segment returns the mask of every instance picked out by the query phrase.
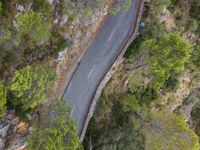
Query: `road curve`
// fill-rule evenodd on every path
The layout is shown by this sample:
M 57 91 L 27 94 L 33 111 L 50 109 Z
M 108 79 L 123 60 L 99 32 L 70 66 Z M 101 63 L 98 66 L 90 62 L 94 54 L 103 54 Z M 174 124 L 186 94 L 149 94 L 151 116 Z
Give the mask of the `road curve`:
M 132 4 L 129 11 L 122 10 L 115 15 L 108 16 L 105 23 L 99 32 L 92 45 L 87 51 L 83 57 L 80 63 L 76 69 L 67 87 L 63 96 L 63 99 L 68 101 L 69 104 L 72 108 L 72 112 L 71 117 L 76 121 L 78 128 L 78 135 L 80 135 L 92 100 L 95 92 L 98 85 L 106 74 L 108 70 L 118 56 L 131 35 L 134 29 L 135 23 L 136 22 L 141 0 L 132 0 Z

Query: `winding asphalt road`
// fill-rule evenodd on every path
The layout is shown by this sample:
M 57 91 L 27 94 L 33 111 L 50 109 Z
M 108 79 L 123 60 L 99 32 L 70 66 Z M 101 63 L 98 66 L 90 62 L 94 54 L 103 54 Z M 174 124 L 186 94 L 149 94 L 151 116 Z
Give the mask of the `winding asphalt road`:
M 117 57 L 123 48 L 131 34 L 132 34 L 134 29 L 134 25 L 137 20 L 138 11 L 139 11 L 140 0 L 132 0 L 132 5 L 129 11 L 122 10 L 115 15 L 109 16 L 108 17 L 105 23 L 99 32 L 96 38 L 91 46 L 83 57 L 80 63 L 76 69 L 65 91 L 63 99 L 68 101 L 68 102 L 72 108 L 72 112 L 71 117 L 77 122 L 78 130 L 78 134 L 80 135 L 84 124 L 87 113 L 90 107 L 90 105 L 97 87 L 102 79 L 106 74 L 108 70 L 114 62 Z

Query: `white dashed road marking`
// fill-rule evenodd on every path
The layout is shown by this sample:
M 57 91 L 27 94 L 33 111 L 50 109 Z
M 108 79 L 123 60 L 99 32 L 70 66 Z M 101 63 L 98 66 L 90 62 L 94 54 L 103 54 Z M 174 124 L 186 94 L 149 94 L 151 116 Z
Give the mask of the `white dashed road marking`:
M 108 42 L 110 42 L 116 30 L 116 28 L 114 28 L 107 41 Z
M 75 106 L 73 106 L 73 108 L 71 112 L 70 119 L 72 118 L 72 115 L 75 108 Z
M 88 80 L 91 75 L 95 67 L 95 64 L 90 71 L 90 74 L 89 72 L 87 79 L 88 77 Z

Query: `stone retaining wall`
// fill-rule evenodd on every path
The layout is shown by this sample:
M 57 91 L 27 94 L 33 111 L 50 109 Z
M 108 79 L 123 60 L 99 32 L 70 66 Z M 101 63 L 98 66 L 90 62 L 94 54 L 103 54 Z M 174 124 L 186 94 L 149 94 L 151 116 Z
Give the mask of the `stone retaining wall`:
M 143 13 L 144 1 L 145 0 L 141 0 L 139 7 L 138 16 L 137 20 L 135 24 L 135 28 L 129 39 L 122 50 L 113 64 L 101 82 L 98 87 L 95 94 L 90 106 L 85 122 L 83 127 L 82 130 L 80 137 L 81 142 L 83 141 L 87 128 L 88 124 L 90 120 L 93 115 L 93 113 L 95 109 L 96 104 L 101 95 L 101 93 L 103 89 L 107 83 L 111 78 L 113 74 L 114 74 L 116 69 L 114 69 L 120 65 L 123 61 L 123 56 L 125 53 L 127 49 L 134 40 L 137 35 L 140 21 Z

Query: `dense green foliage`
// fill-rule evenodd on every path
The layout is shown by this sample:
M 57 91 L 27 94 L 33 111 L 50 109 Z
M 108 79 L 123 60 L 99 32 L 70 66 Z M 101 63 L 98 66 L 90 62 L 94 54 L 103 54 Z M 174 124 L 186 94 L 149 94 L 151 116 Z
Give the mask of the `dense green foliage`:
M 81 150 L 80 142 L 78 136 L 76 135 L 77 129 L 75 122 L 70 118 L 71 113 L 71 109 L 68 104 L 64 101 L 57 100 L 57 102 L 52 104 L 44 111 L 40 117 L 40 119 L 34 123 L 34 130 L 32 134 L 30 136 L 28 140 L 28 148 L 32 150 L 76 150 L 80 148 Z
M 127 149 L 132 149 L 136 150 L 145 149 L 183 149 L 189 149 L 198 150 L 200 147 L 198 138 L 194 131 L 188 127 L 185 121 L 185 117 L 169 112 L 163 111 L 136 113 L 133 111 L 138 111 L 137 109 L 133 109 L 136 105 L 131 105 L 135 99 L 129 97 L 130 101 L 127 101 L 126 105 L 133 106 L 133 108 L 129 107 L 123 108 L 122 109 L 124 101 L 126 101 L 126 97 L 119 95 L 112 96 L 102 97 L 100 102 L 95 113 L 94 117 L 91 121 L 88 128 L 87 137 L 85 141 L 85 145 L 86 149 L 91 146 L 96 149 L 104 150 L 111 149 L 120 149 L 118 150 Z M 131 99 L 133 100 L 131 103 Z
M 2 34 L 0 37 L 0 42 L 2 45 L 4 41 L 5 43 L 5 41 L 10 39 L 11 37 L 11 32 L 6 28 L 2 28 L 2 32 L 1 30 Z
M 197 68 L 198 70 L 200 67 L 200 44 L 196 45 L 194 49 L 192 54 L 191 59 L 193 63 Z
M 55 12 L 59 10 L 60 17 L 65 14 L 61 12 L 64 8 L 61 7 L 60 4 L 55 7 L 49 4 L 48 0 L 39 0 L 35 1 L 25 0 L 17 0 L 12 2 L 8 1 L 1 1 L 0 11 L 2 12 L 2 16 L 0 18 L 0 70 L 1 76 L 4 76 L 6 71 L 8 71 L 11 67 L 15 68 L 25 64 L 28 62 L 31 63 L 35 60 L 47 60 L 50 58 L 58 56 L 58 52 L 62 50 L 68 46 L 69 42 L 63 37 L 64 28 L 59 25 L 61 20 L 57 23 L 53 23 L 54 16 Z M 17 7 L 19 4 L 25 8 L 31 1 L 32 3 L 29 9 L 26 9 L 21 12 L 20 13 Z M 67 44 L 63 44 L 64 39 Z
M 110 11 L 111 14 L 113 15 L 117 14 L 120 10 L 124 9 L 124 10 L 128 11 L 131 6 L 132 2 L 132 0 L 120 0 L 121 4 L 120 5 L 117 1 L 111 10 Z
M 144 42 L 141 49 L 146 50 L 147 50 L 149 54 L 150 66 L 151 71 L 153 76 L 152 80 L 152 84 L 158 89 L 164 86 L 165 82 L 169 79 L 170 76 L 175 76 L 184 71 L 184 67 L 185 65 L 188 61 L 190 57 L 190 45 L 182 38 L 180 34 L 175 32 L 176 33 L 172 33 L 169 35 L 163 35 L 163 37 L 159 40 L 151 39 Z
M 152 17 L 159 16 L 161 12 L 162 14 L 163 10 L 169 6 L 171 2 L 170 0 L 151 0 L 151 3 L 149 5 L 150 11 L 150 15 L 151 13 Z
M 127 72 L 129 74 L 135 74 L 129 77 L 129 85 L 128 83 L 130 99 L 126 103 L 132 108 L 137 110 L 142 107 L 150 105 L 151 102 L 159 98 L 159 91 L 161 88 L 170 91 L 176 90 L 179 84 L 178 77 L 184 70 L 186 65 L 189 61 L 191 51 L 191 47 L 189 43 L 183 39 L 180 33 L 174 32 L 170 34 L 164 34 L 163 28 L 160 28 L 154 37 L 151 32 L 144 31 L 139 39 L 139 45 L 131 46 L 129 50 L 126 54 L 127 54 L 127 61 L 131 66 Z M 134 67 L 134 63 L 132 66 L 132 61 L 138 61 L 139 58 L 139 64 Z M 144 39 L 143 34 L 146 35 Z M 151 30 L 149 28 L 145 30 Z M 135 72 L 134 69 L 138 69 Z
M 191 0 L 193 1 L 185 0 L 171 0 L 172 3 L 171 4 L 169 7 L 170 11 L 172 12 L 175 17 L 175 21 L 177 26 L 176 29 L 184 32 L 184 30 L 200 35 L 200 20 L 199 22 L 200 17 L 199 13 L 200 5 L 200 1 L 198 0 Z
M 192 5 L 190 9 L 191 16 L 195 19 L 199 21 L 200 17 L 199 11 L 200 7 L 200 1 L 198 0 L 193 0 L 192 3 Z
M 200 137 L 200 102 L 198 102 L 193 109 L 191 114 L 192 122 L 194 129 L 197 135 Z
M 189 31 L 194 33 L 200 35 L 200 17 L 199 13 L 200 5 L 200 1 L 198 0 L 193 0 L 190 10 L 191 19 L 189 19 L 187 26 L 187 28 Z
M 161 23 L 157 20 L 153 20 L 155 19 L 151 20 L 145 20 L 145 24 L 146 24 L 144 29 L 141 31 L 139 32 L 141 32 L 139 36 L 137 37 L 136 38 L 132 44 L 130 45 L 125 54 L 125 58 L 131 58 L 135 56 L 138 52 L 139 51 L 139 47 L 141 46 L 144 41 L 144 40 L 151 39 L 158 39 L 164 35 L 165 33 L 165 27 L 163 23 Z
M 95 149 L 101 150 L 105 150 L 109 149 L 118 150 L 126 149 L 127 150 L 131 149 L 138 150 L 144 149 L 144 136 L 134 126 L 131 122 L 128 116 L 129 107 L 125 106 L 127 108 L 122 107 L 122 103 L 126 103 L 124 105 L 128 104 L 125 101 L 126 97 L 118 94 L 110 96 L 102 96 L 98 104 L 97 110 L 95 111 L 94 118 L 92 118 L 88 127 L 87 131 L 87 135 L 85 141 L 85 149 L 90 149 L 88 148 L 93 147 Z M 98 125 L 101 124 L 100 126 Z
M 98 138 L 97 142 L 94 147 L 97 150 L 131 150 L 143 150 L 144 148 L 145 143 L 144 142 L 144 137 L 139 133 L 132 127 L 127 125 L 121 128 L 120 129 L 116 128 L 111 129 L 102 131 L 101 135 Z
M 19 26 L 19 36 L 24 37 L 30 36 L 30 39 L 34 41 L 40 41 L 42 43 L 49 40 L 50 35 L 48 34 L 52 33 L 50 31 L 50 26 L 48 22 L 45 22 L 45 18 L 41 18 L 43 17 L 38 13 L 31 11 L 29 12 L 27 12 L 17 17 L 17 23 Z
M 151 119 L 152 119 L 149 124 L 148 122 L 147 124 L 143 130 L 146 138 L 146 143 L 147 148 L 151 150 L 160 149 L 175 149 L 198 150 L 200 147 L 198 138 L 194 131 L 188 127 L 185 121 L 185 117 L 183 116 L 178 116 L 174 114 L 167 112 L 154 112 Z
M 2 2 L 0 2 L 0 16 L 1 16 L 3 11 Z
M 18 106 L 19 107 L 24 111 L 28 110 L 29 109 L 33 109 L 38 105 L 42 103 L 43 103 L 46 98 L 47 90 L 49 86 L 49 82 L 50 84 L 54 79 L 55 76 L 53 72 L 45 66 L 38 66 L 34 67 L 30 66 L 25 67 L 25 68 L 18 70 L 14 73 L 10 87 L 10 91 L 12 95 L 12 97 L 11 101 L 14 106 Z
M 0 116 L 2 116 L 5 110 L 5 106 L 7 99 L 7 93 L 6 88 L 3 83 L 4 82 L 0 81 Z
M 136 97 L 134 96 L 136 95 L 129 95 L 123 100 L 122 105 L 124 113 L 125 112 L 136 111 L 136 112 L 140 111 L 141 107 L 140 101 L 138 101 Z

